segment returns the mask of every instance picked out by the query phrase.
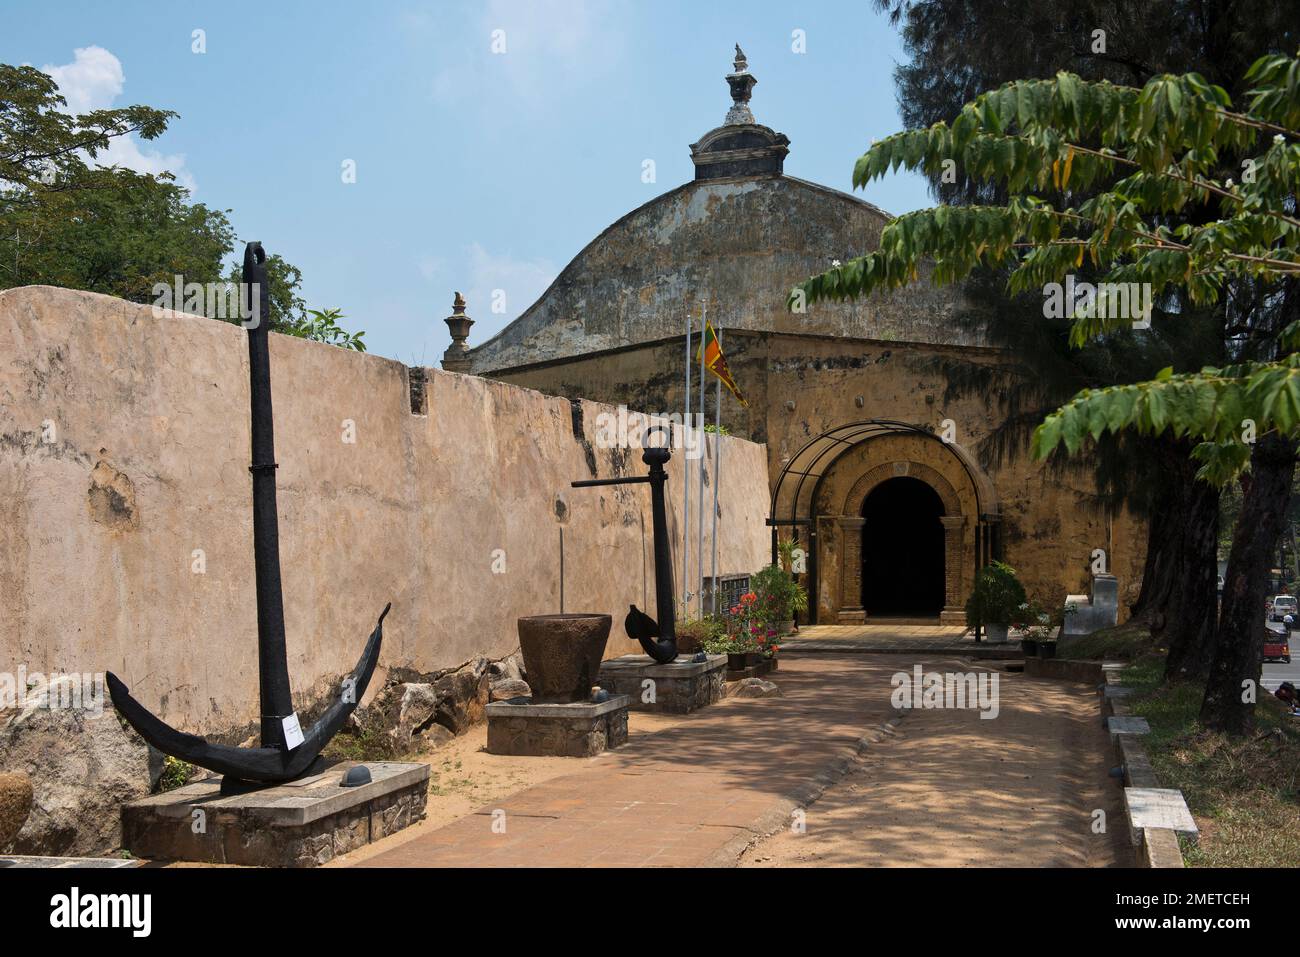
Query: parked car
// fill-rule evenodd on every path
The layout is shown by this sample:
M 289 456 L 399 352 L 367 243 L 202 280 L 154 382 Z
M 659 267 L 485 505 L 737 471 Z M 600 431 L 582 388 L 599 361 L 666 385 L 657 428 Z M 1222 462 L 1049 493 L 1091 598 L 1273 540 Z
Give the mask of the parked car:
M 1280 662 L 1289 664 L 1291 660 L 1289 645 L 1289 631 L 1276 632 L 1269 629 L 1264 640 L 1262 657 L 1264 662 Z
M 1300 603 L 1294 595 L 1278 595 L 1273 598 L 1269 611 L 1269 621 L 1281 621 L 1285 615 L 1297 616 L 1300 612 Z

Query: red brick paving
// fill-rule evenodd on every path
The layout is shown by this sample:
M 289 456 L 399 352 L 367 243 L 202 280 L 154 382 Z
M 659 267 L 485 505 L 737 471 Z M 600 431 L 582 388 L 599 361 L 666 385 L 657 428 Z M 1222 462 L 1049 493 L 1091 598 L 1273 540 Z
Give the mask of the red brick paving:
M 633 736 L 627 745 L 590 760 L 574 759 L 575 772 L 543 782 L 356 865 L 364 867 L 498 866 L 503 867 L 698 866 L 725 861 L 727 844 L 758 837 L 771 821 L 780 819 L 819 773 L 827 772 L 855 750 L 860 736 L 889 718 L 890 676 L 899 669 L 898 656 L 850 656 L 784 660 L 772 678 L 784 692 L 780 698 L 730 699 L 686 717 L 681 724 L 653 734 Z M 504 833 L 493 832 L 494 811 L 504 811 Z

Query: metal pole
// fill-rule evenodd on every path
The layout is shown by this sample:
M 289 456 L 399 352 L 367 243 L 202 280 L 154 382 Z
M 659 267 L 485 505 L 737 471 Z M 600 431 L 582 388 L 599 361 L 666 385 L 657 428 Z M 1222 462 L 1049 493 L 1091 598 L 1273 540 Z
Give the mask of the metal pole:
M 703 595 L 704 571 L 703 553 L 704 543 L 704 507 L 705 455 L 708 448 L 704 445 L 706 433 L 704 431 L 706 408 L 706 347 L 707 305 L 707 298 L 703 304 L 699 343 L 700 358 L 699 375 L 700 400 L 699 407 L 701 453 L 698 465 L 699 473 L 699 512 L 697 557 L 698 573 L 697 579 L 699 583 L 697 592 L 698 614 L 702 618 L 704 614 Z
M 711 611 L 716 617 L 718 607 L 717 589 L 718 585 L 718 539 L 717 535 L 718 517 L 718 505 L 720 489 L 721 410 L 721 379 L 717 377 L 715 385 L 715 407 L 714 460 L 712 526 L 713 547 L 712 552 L 712 588 Z M 715 330 L 719 345 L 721 349 L 720 331 Z
M 683 607 L 684 617 L 689 617 L 690 590 L 689 561 L 689 518 L 690 514 L 689 501 L 689 458 L 684 456 L 683 463 L 684 486 L 682 569 L 683 595 Z M 691 411 L 691 361 L 690 352 L 692 333 L 690 311 L 688 307 L 685 317 L 685 406 L 682 437 L 683 447 L 686 447 Z

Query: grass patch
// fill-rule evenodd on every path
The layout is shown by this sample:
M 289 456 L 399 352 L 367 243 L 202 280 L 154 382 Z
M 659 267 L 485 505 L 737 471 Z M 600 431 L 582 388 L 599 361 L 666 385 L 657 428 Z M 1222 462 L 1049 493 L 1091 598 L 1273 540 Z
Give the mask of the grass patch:
M 1128 622 L 1114 627 L 1099 630 L 1087 635 L 1061 637 L 1058 643 L 1058 657 L 1087 660 L 1114 660 L 1131 661 L 1160 652 L 1148 629 L 1141 624 Z
M 1204 688 L 1198 683 L 1161 684 L 1164 658 L 1152 655 L 1136 661 L 1124 671 L 1124 683 L 1136 689 L 1128 700 L 1132 713 L 1146 718 L 1152 731 L 1142 741 L 1162 786 L 1181 790 L 1201 832 L 1199 844 L 1181 841 L 1186 864 L 1201 867 L 1293 867 L 1300 854 L 1300 719 L 1289 717 L 1281 702 L 1264 691 L 1256 710 L 1256 732 L 1249 737 L 1237 739 L 1203 729 L 1198 718 Z

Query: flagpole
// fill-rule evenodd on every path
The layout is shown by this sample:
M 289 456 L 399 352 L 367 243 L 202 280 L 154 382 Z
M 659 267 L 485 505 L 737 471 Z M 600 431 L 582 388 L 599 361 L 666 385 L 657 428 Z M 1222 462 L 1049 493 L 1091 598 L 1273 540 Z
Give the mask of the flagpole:
M 707 299 L 703 303 L 699 342 L 700 359 L 699 372 L 700 399 L 699 406 L 701 454 L 698 465 L 699 471 L 699 514 L 697 560 L 698 574 L 697 578 L 698 584 L 697 597 L 699 616 L 704 617 L 703 591 L 705 566 L 703 558 L 704 540 L 704 519 L 705 497 L 704 491 L 705 471 L 705 456 L 707 452 L 705 425 L 706 404 L 707 318 Z
M 711 600 L 712 614 L 717 615 L 718 559 L 718 539 L 717 535 L 718 517 L 718 503 L 720 491 L 721 407 L 721 377 L 715 382 L 715 405 L 716 403 L 713 492 L 712 529 L 713 546 L 712 551 L 712 572 L 713 584 Z M 720 331 L 715 330 L 720 352 L 721 354 L 721 342 Z
M 689 459 L 683 457 L 683 486 L 684 490 L 683 521 L 682 575 L 683 599 L 683 620 L 689 618 L 690 589 L 689 560 L 689 546 L 690 542 L 689 529 L 690 522 L 689 493 Z M 691 359 L 690 354 L 692 331 L 690 311 L 689 306 L 685 312 L 685 407 L 682 437 L 683 446 L 687 446 L 691 401 Z

